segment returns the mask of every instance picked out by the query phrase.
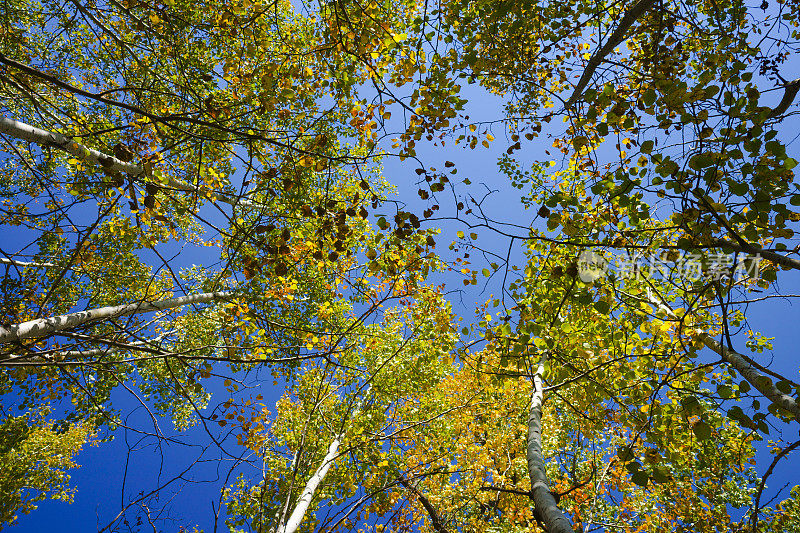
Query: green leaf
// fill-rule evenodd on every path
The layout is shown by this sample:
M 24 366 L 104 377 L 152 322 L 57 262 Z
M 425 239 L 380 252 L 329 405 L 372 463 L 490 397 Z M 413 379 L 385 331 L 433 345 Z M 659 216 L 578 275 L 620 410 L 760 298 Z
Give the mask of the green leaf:
M 632 449 L 628 446 L 620 446 L 617 450 L 617 455 L 623 462 L 627 462 L 633 460 L 635 456 L 634 455 Z
M 689 396 L 687 397 L 681 398 L 680 402 L 682 406 L 685 411 L 685 416 L 690 416 L 703 409 L 698 399 L 694 396 Z
M 728 185 L 731 191 L 738 196 L 744 196 L 748 192 L 749 188 L 749 184 L 746 182 L 739 182 L 733 181 Z
M 594 303 L 594 308 L 600 313 L 605 315 L 609 313 L 610 309 L 610 303 L 604 300 L 599 300 Z
M 742 421 L 748 418 L 744 413 L 742 409 L 738 406 L 733 406 L 728 410 L 727 415 L 730 418 L 736 421 Z
M 704 441 L 710 439 L 712 432 L 711 426 L 701 420 L 692 425 L 692 430 L 694 434 L 700 441 Z
M 649 475 L 644 471 L 640 470 L 632 474 L 631 479 L 632 482 L 637 485 L 644 488 L 648 485 Z
M 667 469 L 660 465 L 658 465 L 653 468 L 651 475 L 651 479 L 656 483 L 664 483 L 669 481 L 669 474 Z

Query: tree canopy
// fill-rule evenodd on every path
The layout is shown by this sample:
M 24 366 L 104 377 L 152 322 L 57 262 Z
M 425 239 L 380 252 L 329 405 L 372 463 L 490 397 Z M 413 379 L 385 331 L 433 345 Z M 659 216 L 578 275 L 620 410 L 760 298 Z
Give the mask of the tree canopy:
M 120 503 L 98 514 L 97 530 L 192 529 L 291 533 L 303 531 L 568 532 L 606 531 L 777 532 L 800 529 L 800 485 L 779 487 L 771 482 L 799 446 L 800 388 L 797 365 L 774 338 L 794 334 L 760 319 L 790 309 L 799 267 L 800 184 L 795 174 L 800 4 L 795 0 L 660 2 L 339 0 L 307 3 L 285 1 L 8 0 L 0 10 L 0 270 L 0 527 L 19 525 L 46 499 L 72 500 L 77 489 L 69 476 L 89 446 L 127 445 Z M 151 484 L 128 484 L 128 463 L 143 453 L 158 472 Z M 170 500 L 209 485 L 197 506 L 170 506 Z

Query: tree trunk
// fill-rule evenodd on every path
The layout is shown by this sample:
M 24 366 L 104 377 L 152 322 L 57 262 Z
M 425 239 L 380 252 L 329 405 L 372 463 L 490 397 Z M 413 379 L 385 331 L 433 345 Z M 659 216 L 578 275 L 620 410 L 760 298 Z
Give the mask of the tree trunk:
M 293 533 L 297 530 L 301 523 L 319 485 L 326 475 L 329 469 L 338 455 L 338 451 L 343 435 L 341 434 L 336 436 L 331 443 L 325 456 L 322 462 L 316 471 L 308 481 L 296 504 L 294 509 L 291 515 L 285 524 L 278 526 L 277 533 Z
M 787 411 L 800 421 L 800 407 L 795 399 L 791 396 L 783 393 L 777 389 L 770 378 L 760 371 L 741 354 L 729 349 L 714 339 L 704 331 L 698 329 L 695 334 L 707 347 L 721 356 L 724 362 L 728 363 L 742 375 L 744 379 L 771 401 Z M 651 297 L 651 303 L 664 310 L 669 317 L 675 320 L 680 320 L 672 309 L 664 303 L 660 303 Z
M 23 340 L 43 337 L 59 331 L 83 325 L 94 321 L 155 311 L 160 311 L 192 304 L 203 304 L 232 297 L 232 292 L 213 292 L 190 295 L 152 302 L 138 302 L 116 306 L 110 306 L 46 318 L 31 320 L 7 327 L 0 326 L 0 345 Z
M 0 258 L 0 264 L 3 264 L 16 267 L 23 268 L 27 267 L 48 268 L 56 266 L 55 264 L 46 262 L 44 263 L 30 262 L 20 261 L 12 259 L 6 258 Z
M 138 165 L 122 161 L 112 156 L 87 147 L 68 138 L 61 134 L 45 130 L 5 117 L 0 117 L 0 132 L 14 137 L 44 146 L 51 146 L 59 148 L 69 153 L 79 159 L 96 165 L 100 165 L 105 169 L 112 172 L 119 172 L 134 176 L 140 175 L 144 170 Z
M 783 393 L 777 389 L 770 378 L 759 371 L 740 354 L 727 348 L 704 332 L 699 332 L 699 338 L 706 346 L 721 356 L 723 360 L 734 368 L 755 388 L 771 401 L 792 414 L 800 422 L 800 407 L 792 396 Z
M 0 133 L 31 142 L 44 146 L 51 146 L 64 150 L 78 159 L 95 165 L 99 165 L 107 171 L 123 173 L 133 177 L 139 177 L 143 172 L 143 166 L 123 161 L 113 156 L 85 146 L 61 134 L 38 128 L 16 120 L 0 116 Z M 180 191 L 194 193 L 198 192 L 198 188 L 190 184 L 170 178 L 166 185 Z M 250 201 L 245 199 L 233 198 L 219 194 L 217 197 L 224 202 L 233 205 L 241 205 L 247 207 L 255 205 Z
M 541 441 L 542 430 L 541 426 L 542 408 L 544 396 L 542 377 L 547 355 L 543 355 L 536 372 L 533 377 L 533 387 L 530 411 L 528 421 L 527 462 L 531 481 L 531 490 L 534 502 L 534 508 L 535 514 L 549 533 L 574 533 L 572 526 L 559 508 L 550 490 L 546 473 Z
M 582 95 L 584 90 L 594 73 L 600 65 L 605 57 L 611 53 L 623 40 L 627 31 L 633 24 L 638 19 L 654 4 L 655 0 L 639 0 L 622 17 L 617 27 L 608 40 L 601 48 L 592 55 L 579 81 L 576 85 L 571 96 L 565 106 L 568 108 L 572 107 Z
M 279 523 L 275 531 L 277 533 L 294 533 L 300 525 L 319 485 L 322 481 L 338 455 L 338 449 L 344 436 L 344 428 L 335 438 L 334 437 L 322 462 L 312 477 L 309 479 L 300 496 L 289 519 L 283 524 Z M 363 396 L 359 398 L 352 412 L 351 418 L 354 418 L 360 411 L 366 400 L 371 390 L 371 385 L 369 385 L 364 392 Z M 282 520 L 282 515 L 279 520 Z

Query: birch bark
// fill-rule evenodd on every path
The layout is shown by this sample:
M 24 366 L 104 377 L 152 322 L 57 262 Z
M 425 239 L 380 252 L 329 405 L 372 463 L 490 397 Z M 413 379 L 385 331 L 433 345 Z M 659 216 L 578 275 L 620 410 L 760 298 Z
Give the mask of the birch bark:
M 226 299 L 232 296 L 232 292 L 212 292 L 184 296 L 152 302 L 136 302 L 122 305 L 105 307 L 28 321 L 6 327 L 0 326 L 0 345 L 23 340 L 43 337 L 59 331 L 83 325 L 90 322 L 106 319 L 155 311 L 161 311 L 175 308 L 191 304 L 201 304 Z
M 771 379 L 749 362 L 748 358 L 737 352 L 726 347 L 699 328 L 695 333 L 701 342 L 707 347 L 721 356 L 724 362 L 728 363 L 742 375 L 745 379 L 749 383 L 767 398 L 793 415 L 800 422 L 800 407 L 795 399 L 791 396 L 782 392 L 776 388 Z M 660 308 L 673 320 L 680 320 L 671 308 L 662 302 L 658 302 L 651 298 L 651 303 Z
M 43 146 L 52 146 L 63 150 L 80 160 L 95 165 L 99 165 L 109 172 L 119 172 L 134 177 L 140 176 L 144 170 L 142 166 L 124 161 L 76 142 L 60 133 L 52 132 L 6 117 L 0 117 L 0 133 Z M 190 184 L 170 178 L 167 184 L 170 188 L 185 192 L 197 193 L 200 189 Z M 222 201 L 231 205 L 254 206 L 253 202 L 245 199 L 235 198 L 217 194 L 216 196 Z
M 277 533 L 294 533 L 300 525 L 319 485 L 322 481 L 338 455 L 338 451 L 343 435 L 339 433 L 331 443 L 323 460 L 319 467 L 308 481 L 295 506 L 292 513 L 286 522 L 278 527 Z
M 333 440 L 330 444 L 327 452 L 320 465 L 308 481 L 305 486 L 288 520 L 282 524 L 279 523 L 275 533 L 295 533 L 302 521 L 313 499 L 314 494 L 338 455 L 338 450 L 344 436 L 344 430 L 333 438 Z M 371 386 L 368 386 L 363 395 L 359 400 L 353 411 L 352 417 L 359 413 L 365 401 L 371 390 Z
M 545 468 L 544 458 L 542 448 L 542 428 L 541 421 L 544 396 L 543 379 L 544 366 L 546 362 L 546 354 L 544 354 L 533 377 L 533 389 L 528 422 L 527 453 L 527 460 L 535 511 L 548 533 L 574 533 L 571 524 L 558 507 L 554 497 L 550 490 Z

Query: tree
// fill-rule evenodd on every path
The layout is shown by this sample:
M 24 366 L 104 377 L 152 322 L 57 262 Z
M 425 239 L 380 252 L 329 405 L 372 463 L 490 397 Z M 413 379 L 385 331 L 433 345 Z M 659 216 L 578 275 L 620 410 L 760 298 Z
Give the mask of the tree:
M 788 154 L 798 83 L 783 78 L 797 46 L 797 4 L 634 2 L 610 5 L 578 2 L 319 2 L 300 11 L 287 2 L 110 2 L 102 3 L 11 2 L 4 7 L 0 51 L 3 225 L 15 236 L 3 251 L 0 383 L 4 395 L 25 414 L 2 418 L 15 445 L 6 460 L 38 472 L 31 499 L 12 478 L 4 521 L 48 493 L 63 494 L 69 458 L 94 434 L 110 439 L 119 428 L 168 445 L 161 417 L 171 418 L 178 432 L 201 427 L 198 444 L 230 467 L 214 511 L 217 522 L 224 503 L 229 527 L 266 531 L 384 527 L 444 531 L 544 529 L 553 532 L 598 528 L 715 530 L 780 528 L 792 522 L 793 499 L 762 510 L 765 481 L 798 445 L 782 435 L 798 423 L 800 385 L 759 356 L 770 341 L 746 326 L 751 307 L 778 295 L 775 283 L 800 267 L 792 240 L 797 221 L 794 161 Z M 499 144 L 508 139 L 498 166 L 531 214 L 530 220 L 507 221 L 488 212 L 449 146 L 486 149 Z M 481 273 L 498 289 L 458 336 L 457 320 L 443 294 L 476 284 Z M 420 203 L 394 198 L 384 171 L 394 160 L 414 162 Z M 503 114 L 480 124 L 468 118 L 488 92 L 503 98 Z M 150 427 L 132 427 L 114 391 L 124 391 L 148 412 Z M 759 479 L 747 464 L 770 431 L 776 458 Z M 147 507 L 163 487 L 128 498 L 108 530 Z M 32 460 L 37 441 L 65 449 L 62 462 Z M 261 404 L 271 381 L 288 387 L 273 410 Z M 458 230 L 450 252 L 434 249 L 441 228 Z M 595 267 L 617 262 L 617 273 Z
M 0 428 L 0 455 L 2 459 L 3 471 L 0 475 L 1 502 L 0 507 L 0 524 L 13 524 L 19 513 L 27 514 L 36 508 L 35 502 L 48 498 L 71 501 L 74 490 L 68 486 L 69 476 L 65 470 L 76 466 L 72 458 L 92 436 L 87 425 L 76 425 L 54 430 L 52 422 L 45 421 L 41 418 L 34 420 L 24 417 L 7 416 L 4 412 L 3 422 Z

